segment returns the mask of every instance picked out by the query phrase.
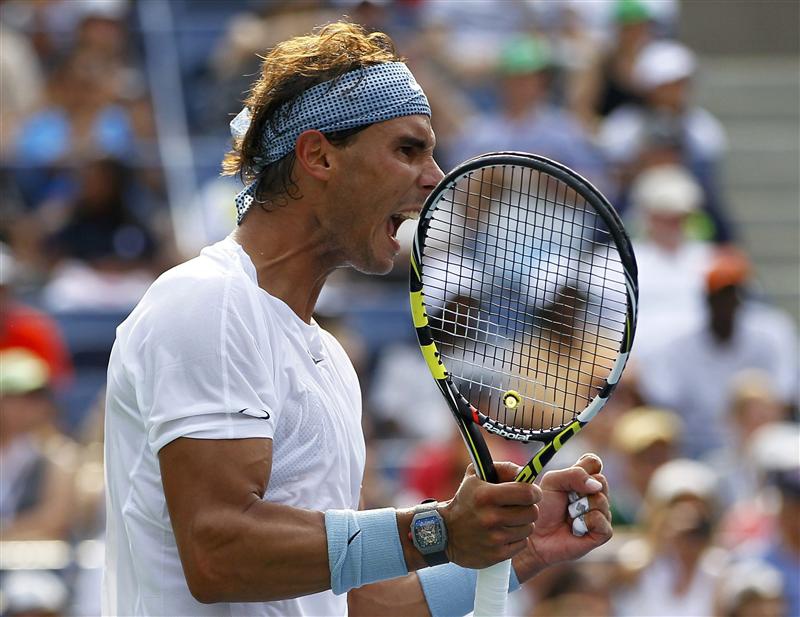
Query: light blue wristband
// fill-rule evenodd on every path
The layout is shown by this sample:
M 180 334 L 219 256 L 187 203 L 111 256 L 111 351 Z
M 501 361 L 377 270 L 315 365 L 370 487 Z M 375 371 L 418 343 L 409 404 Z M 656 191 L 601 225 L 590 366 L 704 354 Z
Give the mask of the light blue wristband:
M 451 563 L 418 571 L 417 575 L 419 579 L 432 617 L 459 617 L 472 612 L 474 605 L 477 570 L 469 569 Z M 519 589 L 520 583 L 512 566 L 509 581 L 509 593 Z
M 396 512 L 392 507 L 373 510 L 358 511 L 348 510 L 330 510 L 325 512 L 325 520 L 332 591 L 337 595 L 370 583 L 402 576 L 408 574 L 397 525 Z

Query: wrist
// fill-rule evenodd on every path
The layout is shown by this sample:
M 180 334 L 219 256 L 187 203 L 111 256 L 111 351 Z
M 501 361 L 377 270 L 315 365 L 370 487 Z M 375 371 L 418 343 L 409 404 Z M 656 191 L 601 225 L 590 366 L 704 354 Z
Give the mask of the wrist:
M 415 508 L 415 513 L 412 519 L 410 535 L 415 548 L 421 553 L 428 567 L 447 564 L 449 560 L 446 551 L 448 543 L 448 533 L 445 521 L 439 510 L 439 503 L 432 499 L 424 501 Z
M 548 564 L 544 563 L 533 548 L 522 551 L 512 558 L 512 569 L 516 575 L 520 584 L 524 583 L 536 576 L 546 568 Z M 531 538 L 528 542 L 532 543 Z
M 398 511 L 398 528 L 401 534 L 401 540 L 408 569 L 413 570 L 444 564 L 450 562 L 448 531 L 443 505 L 433 500 L 427 500 L 421 504 L 411 509 Z
M 406 563 L 409 572 L 418 570 L 427 567 L 424 558 L 414 545 L 410 535 L 411 527 L 411 522 L 415 513 L 415 508 L 410 508 L 406 509 L 397 509 L 397 522 L 401 545 Z

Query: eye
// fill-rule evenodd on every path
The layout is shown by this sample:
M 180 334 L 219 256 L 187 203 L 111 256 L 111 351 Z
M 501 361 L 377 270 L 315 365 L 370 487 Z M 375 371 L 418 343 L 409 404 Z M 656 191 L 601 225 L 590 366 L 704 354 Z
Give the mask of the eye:
M 405 145 L 400 147 L 399 150 L 404 156 L 408 157 L 412 157 L 415 151 L 414 147 L 409 145 Z

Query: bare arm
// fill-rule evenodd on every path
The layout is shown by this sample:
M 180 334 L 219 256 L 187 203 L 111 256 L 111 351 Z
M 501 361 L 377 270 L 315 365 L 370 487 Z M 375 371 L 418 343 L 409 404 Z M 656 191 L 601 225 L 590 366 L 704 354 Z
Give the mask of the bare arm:
M 331 587 L 324 513 L 263 501 L 271 470 L 272 442 L 266 439 L 210 440 L 180 438 L 163 447 L 159 454 L 163 486 L 178 549 L 189 589 L 198 601 L 206 603 L 229 601 L 271 601 L 315 593 Z M 470 469 L 456 496 L 441 510 L 452 537 L 447 550 L 451 560 L 469 567 L 483 567 L 510 557 L 525 548 L 537 511 L 534 505 L 542 495 L 537 488 L 510 482 L 494 485 L 480 481 Z M 397 510 L 398 532 L 407 568 L 411 572 L 426 564 L 408 536 L 413 510 Z M 501 463 L 507 467 L 502 473 L 512 478 L 518 466 Z
M 165 446 L 159 453 L 163 485 L 174 532 L 189 590 L 201 602 L 277 600 L 323 591 L 330 586 L 324 518 L 321 513 L 263 501 L 271 470 L 272 442 L 266 439 L 208 440 L 180 438 Z
M 579 558 L 608 540 L 612 535 L 607 482 L 600 472 L 602 468 L 601 460 L 592 454 L 583 456 L 572 468 L 547 473 L 542 479 L 544 497 L 539 504 L 540 513 L 534 532 L 528 539 L 528 549 L 519 553 L 513 558 L 512 565 L 521 583 L 525 583 L 551 564 Z M 348 595 L 349 614 L 353 617 L 379 615 L 390 617 L 428 617 L 430 613 L 417 574 L 413 573 L 405 577 L 370 585 L 350 591 Z M 570 490 L 589 495 L 589 510 L 584 517 L 589 533 L 580 538 L 573 536 L 571 522 L 567 515 L 567 496 Z M 587 489 L 586 481 L 591 476 L 600 484 Z

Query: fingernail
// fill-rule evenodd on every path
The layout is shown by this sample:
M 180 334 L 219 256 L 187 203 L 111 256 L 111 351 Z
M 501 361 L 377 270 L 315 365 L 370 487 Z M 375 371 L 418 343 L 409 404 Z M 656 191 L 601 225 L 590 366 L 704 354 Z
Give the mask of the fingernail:
M 602 489 L 602 483 L 595 479 L 590 477 L 586 480 L 585 484 L 586 488 L 593 491 L 597 491 Z

